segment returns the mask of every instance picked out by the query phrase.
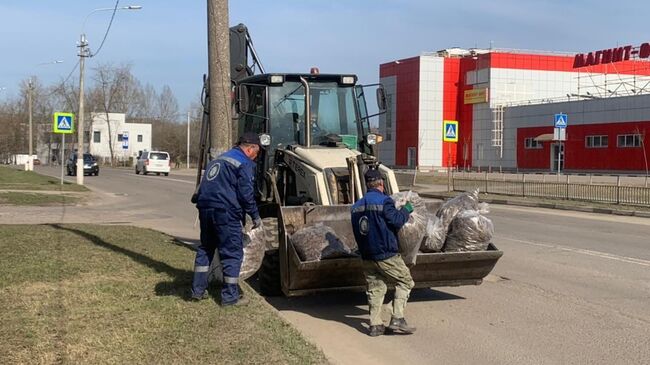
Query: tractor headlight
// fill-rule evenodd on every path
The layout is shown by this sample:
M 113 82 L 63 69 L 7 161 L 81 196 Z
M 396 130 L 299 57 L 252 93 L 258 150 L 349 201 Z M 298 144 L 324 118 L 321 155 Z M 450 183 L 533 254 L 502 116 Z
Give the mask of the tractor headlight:
M 367 143 L 370 145 L 376 145 L 378 141 L 378 137 L 376 134 L 372 133 L 367 135 Z
M 271 136 L 268 134 L 262 134 L 259 136 L 260 140 L 260 144 L 263 146 L 269 146 L 271 143 Z
M 284 81 L 284 77 L 281 75 L 271 75 L 270 79 L 270 83 L 275 84 L 282 84 Z
M 344 84 L 349 85 L 353 85 L 355 82 L 355 77 L 353 76 L 342 76 L 341 79 L 341 83 Z

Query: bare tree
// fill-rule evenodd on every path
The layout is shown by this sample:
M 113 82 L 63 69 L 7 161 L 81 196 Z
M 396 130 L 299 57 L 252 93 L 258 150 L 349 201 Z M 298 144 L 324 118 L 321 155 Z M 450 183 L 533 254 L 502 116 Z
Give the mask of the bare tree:
M 96 68 L 94 77 L 95 85 L 91 95 L 97 97 L 98 103 L 96 110 L 100 110 L 104 114 L 107 125 L 108 135 L 107 141 L 109 145 L 110 157 L 110 164 L 114 165 L 115 154 L 114 147 L 114 141 L 116 137 L 110 122 L 110 113 L 126 113 L 132 103 L 131 95 L 137 94 L 137 85 L 130 71 L 130 65 L 126 65 L 115 67 L 111 65 L 101 65 Z

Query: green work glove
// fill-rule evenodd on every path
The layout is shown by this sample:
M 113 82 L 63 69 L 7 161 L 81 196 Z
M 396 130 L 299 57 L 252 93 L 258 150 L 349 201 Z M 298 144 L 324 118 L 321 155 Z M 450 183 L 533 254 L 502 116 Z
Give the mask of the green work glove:
M 403 206 L 406 211 L 410 213 L 412 213 L 414 209 L 413 208 L 412 204 L 409 202 L 408 202 Z

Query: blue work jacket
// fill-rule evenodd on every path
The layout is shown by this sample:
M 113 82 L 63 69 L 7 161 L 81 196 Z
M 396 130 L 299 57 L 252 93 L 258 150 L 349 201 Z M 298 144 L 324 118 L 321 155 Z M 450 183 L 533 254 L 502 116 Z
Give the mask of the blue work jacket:
M 239 221 L 243 222 L 247 213 L 254 220 L 260 217 L 255 200 L 254 187 L 254 173 L 256 164 L 250 159 L 245 154 L 239 147 L 235 147 L 210 162 L 207 166 L 198 191 L 197 208 L 202 209 L 210 208 L 214 210 L 214 217 L 217 224 L 225 224 Z
M 351 215 L 352 224 L 354 235 L 360 251 L 361 256 L 365 260 L 381 261 L 394 256 L 399 253 L 398 241 L 396 237 L 398 231 L 408 220 L 409 216 L 409 212 L 404 209 L 397 210 L 393 199 L 389 196 L 376 189 L 369 189 L 365 196 L 359 200 L 352 206 Z

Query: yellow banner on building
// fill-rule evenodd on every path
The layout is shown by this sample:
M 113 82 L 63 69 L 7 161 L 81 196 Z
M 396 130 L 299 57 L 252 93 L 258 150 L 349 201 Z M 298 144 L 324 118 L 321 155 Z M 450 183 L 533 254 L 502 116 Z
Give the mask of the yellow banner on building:
M 483 88 L 480 89 L 465 90 L 464 95 L 464 104 L 470 104 L 483 103 L 488 102 L 488 88 Z

